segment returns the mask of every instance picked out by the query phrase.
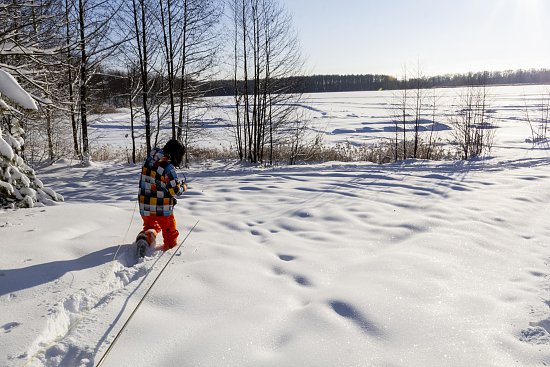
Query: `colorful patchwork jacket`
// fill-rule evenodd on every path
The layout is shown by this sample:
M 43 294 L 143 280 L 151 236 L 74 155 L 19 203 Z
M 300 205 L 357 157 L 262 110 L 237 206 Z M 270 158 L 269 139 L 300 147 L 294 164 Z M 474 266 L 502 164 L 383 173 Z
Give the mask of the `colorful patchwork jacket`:
M 173 212 L 173 207 L 176 202 L 175 196 L 182 194 L 185 191 L 184 184 L 179 183 L 175 168 L 171 163 L 168 156 L 164 155 L 163 149 L 156 148 L 151 151 L 142 168 L 139 185 L 139 192 L 138 196 L 141 216 L 170 216 Z

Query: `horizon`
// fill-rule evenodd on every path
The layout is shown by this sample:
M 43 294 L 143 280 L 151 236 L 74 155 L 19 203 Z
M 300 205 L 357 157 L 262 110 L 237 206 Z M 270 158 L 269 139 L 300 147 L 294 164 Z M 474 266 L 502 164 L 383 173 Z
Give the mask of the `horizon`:
M 546 36 L 550 34 L 550 3 L 543 0 L 465 0 L 459 3 L 445 3 L 435 0 L 377 2 L 346 0 L 336 4 L 327 0 L 282 0 L 283 4 L 291 16 L 306 60 L 305 75 L 358 75 L 373 74 L 394 76 L 400 78 L 406 68 L 412 75 L 418 68 L 425 77 L 452 74 L 466 74 L 471 72 L 543 69 L 550 69 L 550 50 L 545 48 Z
M 453 76 L 465 76 L 469 74 L 473 74 L 473 75 L 487 72 L 491 73 L 506 72 L 530 71 L 541 72 L 550 71 L 550 67 L 545 68 L 529 68 L 507 69 L 483 70 L 472 70 L 465 72 L 447 72 L 439 73 L 431 75 L 422 75 L 422 78 L 427 79 L 434 77 Z M 394 77 L 398 80 L 402 80 L 402 75 L 381 74 L 366 72 L 361 74 L 355 73 L 346 73 L 314 74 L 305 74 L 300 76 L 302 77 L 325 76 L 329 76 L 333 75 L 338 76 L 350 76 L 373 75 Z M 414 75 L 409 77 L 409 79 L 414 79 Z
M 422 75 L 422 79 L 428 79 L 436 77 L 456 76 L 460 77 L 464 77 L 470 74 L 475 75 L 486 72 L 493 73 L 516 72 L 520 71 L 531 72 L 550 72 L 550 67 L 547 68 L 524 68 L 518 69 L 496 70 L 474 70 L 462 73 L 461 72 L 451 73 L 443 73 L 431 75 Z M 372 75 L 379 76 L 394 77 L 398 81 L 403 81 L 402 75 L 380 74 L 365 72 L 367 73 L 357 74 L 331 73 L 332 74 L 305 74 L 297 76 L 299 77 L 304 77 L 329 76 L 361 76 Z M 225 77 L 227 78 L 216 79 L 212 79 L 211 82 L 229 81 L 233 81 L 232 77 Z M 415 79 L 414 75 L 408 77 L 408 79 Z M 520 83 L 523 84 L 539 84 L 537 83 Z

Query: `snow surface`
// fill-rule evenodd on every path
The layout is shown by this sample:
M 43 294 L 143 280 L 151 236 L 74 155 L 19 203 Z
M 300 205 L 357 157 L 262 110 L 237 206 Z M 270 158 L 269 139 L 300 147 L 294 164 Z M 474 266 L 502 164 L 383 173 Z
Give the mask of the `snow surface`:
M 185 172 L 190 188 L 174 208 L 182 237 L 200 220 L 106 358 L 103 366 L 540 366 L 550 364 L 550 301 L 548 240 L 550 233 L 550 157 L 547 145 L 530 145 L 530 128 L 519 118 L 525 94 L 498 88 L 500 127 L 492 157 L 466 162 L 409 161 L 397 164 L 335 163 L 261 169 L 230 162 L 197 163 Z M 66 203 L 36 209 L 0 211 L 0 366 L 95 366 L 171 253 L 156 253 L 135 264 L 126 247 L 140 229 L 141 221 L 135 201 L 139 167 L 120 163 L 94 163 L 86 168 L 67 160 L 38 171 L 40 179 L 65 197 Z M 357 127 L 378 127 L 384 112 L 362 104 L 360 96 L 372 97 L 364 103 L 386 103 L 374 93 L 319 95 L 307 106 L 320 110 L 318 118 L 329 127 L 326 136 L 345 140 L 346 134 L 337 129 L 353 130 L 352 139 L 369 139 L 372 130 Z M 323 120 L 323 112 L 334 116 L 332 125 Z

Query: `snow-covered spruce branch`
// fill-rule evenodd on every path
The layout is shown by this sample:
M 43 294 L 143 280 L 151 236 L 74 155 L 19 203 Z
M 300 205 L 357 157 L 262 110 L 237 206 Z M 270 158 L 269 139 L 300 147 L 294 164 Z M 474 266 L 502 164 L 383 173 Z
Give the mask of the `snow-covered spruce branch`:
M 51 189 L 44 187 L 43 183 L 37 178 L 34 170 L 27 165 L 19 154 L 22 149 L 24 142 L 21 137 L 17 138 L 9 131 L 3 132 L 0 127 L 0 207 L 28 207 L 41 206 L 53 203 L 55 201 L 63 201 L 63 197 Z M 7 97 L 16 104 L 26 109 L 36 110 L 37 106 L 30 94 L 23 89 L 11 74 L 4 70 L 0 69 L 0 95 Z M 0 110 L 4 110 L 10 113 L 15 109 L 0 99 Z

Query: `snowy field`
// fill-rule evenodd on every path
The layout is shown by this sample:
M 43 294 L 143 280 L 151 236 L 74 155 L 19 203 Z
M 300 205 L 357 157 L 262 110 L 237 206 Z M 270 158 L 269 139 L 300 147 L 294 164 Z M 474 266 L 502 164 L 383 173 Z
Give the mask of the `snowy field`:
M 305 138 L 314 139 L 319 133 L 327 145 L 350 142 L 354 144 L 375 143 L 385 139 L 395 138 L 396 122 L 396 114 L 401 115 L 400 105 L 401 91 L 376 91 L 374 92 L 351 92 L 306 94 L 298 105 L 302 116 L 309 121 L 310 129 Z M 487 101 L 489 114 L 499 126 L 500 141 L 505 144 L 513 143 L 518 140 L 517 134 L 522 134 L 522 138 L 531 138 L 531 131 L 526 121 L 526 110 L 529 110 L 529 117 L 534 120 L 541 118 L 540 104 L 548 105 L 550 86 L 539 86 L 508 86 L 487 88 Z M 232 114 L 234 100 L 230 97 L 212 97 L 206 99 L 204 106 L 198 109 L 193 118 L 199 120 L 207 132 L 192 143 L 202 147 L 227 147 L 235 146 L 234 136 L 230 120 L 235 118 Z M 432 109 L 435 100 L 436 119 L 435 136 L 444 143 L 451 139 L 449 118 L 459 107 L 460 101 L 466 92 L 464 88 L 443 88 L 423 91 L 422 104 L 424 108 L 420 128 L 427 133 L 431 129 Z M 98 146 L 108 144 L 131 149 L 130 119 L 129 110 L 122 109 L 117 113 L 91 117 L 89 131 L 91 145 Z M 165 119 L 161 123 L 161 137 L 170 134 L 169 120 Z M 414 90 L 408 90 L 409 106 L 414 106 Z M 137 138 L 144 136 L 144 127 L 135 129 Z M 398 116 L 398 128 L 401 129 L 400 116 Z M 512 136 L 511 141 L 502 136 Z M 409 115 L 409 120 L 415 119 Z
M 410 161 L 398 164 L 334 163 L 261 169 L 228 162 L 195 163 L 185 172 L 190 188 L 174 208 L 182 238 L 199 221 L 179 252 L 156 253 L 136 263 L 126 249 L 142 225 L 135 202 L 139 167 L 122 163 L 95 163 L 85 168 L 65 159 L 40 171 L 38 177 L 65 197 L 66 203 L 42 208 L 0 211 L 0 366 L 95 366 L 169 257 L 174 257 L 103 362 L 103 366 L 419 366 L 542 366 L 550 364 L 550 204 L 550 147 L 525 142 L 532 134 L 523 118 L 525 106 L 535 107 L 546 90 L 545 86 L 492 88 L 493 110 L 499 124 L 492 156 L 469 162 L 438 162 Z M 318 131 L 323 131 L 327 142 L 364 142 L 391 136 L 393 123 L 385 107 L 392 92 L 313 94 L 303 103 Z M 125 142 L 124 113 L 95 120 L 96 143 Z M 213 125 L 210 143 L 221 144 L 215 136 L 226 135 L 227 107 L 220 102 L 206 116 Z M 460 92 L 449 88 L 447 99 Z

